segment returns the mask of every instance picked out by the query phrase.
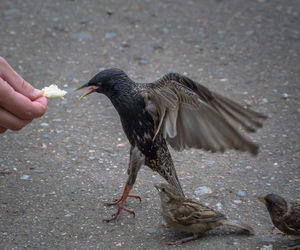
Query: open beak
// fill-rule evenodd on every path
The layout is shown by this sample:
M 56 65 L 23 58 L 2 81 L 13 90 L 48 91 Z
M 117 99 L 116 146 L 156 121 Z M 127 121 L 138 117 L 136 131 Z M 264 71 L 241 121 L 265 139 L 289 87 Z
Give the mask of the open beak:
M 258 200 L 266 205 L 266 199 L 265 201 L 264 197 L 257 197 Z
M 76 91 L 82 90 L 88 87 L 87 91 L 82 95 L 81 95 L 79 99 L 81 100 L 81 99 L 95 91 L 98 87 L 96 86 L 89 86 L 88 83 L 85 84 L 75 90 Z

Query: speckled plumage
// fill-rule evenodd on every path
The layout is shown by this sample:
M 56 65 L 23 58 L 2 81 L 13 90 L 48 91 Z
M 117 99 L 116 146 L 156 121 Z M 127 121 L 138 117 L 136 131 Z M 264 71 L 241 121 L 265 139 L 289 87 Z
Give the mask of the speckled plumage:
M 270 215 L 272 221 L 275 227 L 279 229 L 282 232 L 289 235 L 300 235 L 300 202 L 292 202 L 288 203 L 284 198 L 278 195 L 274 194 L 269 194 L 264 197 L 259 198 L 266 206 Z
M 128 171 L 129 175 L 125 189 L 129 185 L 129 191 L 125 191 L 120 201 L 121 207 L 134 183 L 141 164 L 144 164 L 157 172 L 178 190 L 183 196 L 183 191 L 179 182 L 167 144 L 168 143 L 177 151 L 193 147 L 200 148 L 214 152 L 222 152 L 226 149 L 236 149 L 242 151 L 248 151 L 253 154 L 257 154 L 258 146 L 245 138 L 236 130 L 236 125 L 241 125 L 246 131 L 255 132 L 254 127 L 261 127 L 261 123 L 257 120 L 265 118 L 263 115 L 244 108 L 228 99 L 210 91 L 205 87 L 177 73 L 171 73 L 152 83 L 137 83 L 131 80 L 121 69 L 108 69 L 97 74 L 86 84 L 79 89 L 90 87 L 88 91 L 84 96 L 93 92 L 98 92 L 104 94 L 109 98 L 119 114 L 124 131 L 131 145 L 131 158 L 142 158 L 138 161 L 140 165 L 129 163 Z
M 162 183 L 163 184 L 156 184 L 155 186 L 159 193 L 161 201 L 162 215 L 167 224 L 171 227 L 180 231 L 193 233 L 193 236 L 189 237 L 169 243 L 170 244 L 175 244 L 175 245 L 197 239 L 200 235 L 200 234 L 213 229 L 217 227 L 225 225 L 230 226 L 236 227 L 244 230 L 249 233 L 253 233 L 253 229 L 249 226 L 245 224 L 240 222 L 226 219 L 226 216 L 219 212 L 194 200 L 184 197 L 171 185 Z

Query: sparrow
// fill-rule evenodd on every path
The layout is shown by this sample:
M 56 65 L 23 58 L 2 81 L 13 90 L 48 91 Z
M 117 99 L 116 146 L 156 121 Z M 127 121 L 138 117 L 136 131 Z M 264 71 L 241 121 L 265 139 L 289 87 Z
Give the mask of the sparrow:
M 194 240 L 200 237 L 201 233 L 208 231 L 220 226 L 231 226 L 239 228 L 247 232 L 252 234 L 254 232 L 251 227 L 243 223 L 236 221 L 232 220 L 228 220 L 225 215 L 215 210 L 196 201 L 182 196 L 180 192 L 173 186 L 169 184 L 161 183 L 163 184 L 156 184 L 155 187 L 158 191 L 161 200 L 162 216 L 166 223 L 171 227 L 180 231 L 193 233 L 193 235 L 176 241 L 171 242 L 167 243 L 173 245 L 178 245 L 186 242 Z
M 278 195 L 274 194 L 269 194 L 264 197 L 258 197 L 259 200 L 265 204 L 270 215 L 272 221 L 275 227 L 285 234 L 290 235 L 300 235 L 300 201 L 296 202 L 292 202 L 288 203 L 284 198 Z
M 246 108 L 227 98 L 214 92 L 185 76 L 175 73 L 170 73 L 151 83 L 137 83 L 132 80 L 120 69 L 112 68 L 100 72 L 77 90 L 88 88 L 81 98 L 95 92 L 103 94 L 107 96 L 119 114 L 123 129 L 131 145 L 128 169 L 128 178 L 121 198 L 110 204 L 119 206 L 117 211 L 107 222 L 114 220 L 118 217 L 122 209 L 134 215 L 132 210 L 125 208 L 124 203 L 127 197 L 141 198 L 134 195 L 129 194 L 135 182 L 140 166 L 145 165 L 157 172 L 169 183 L 175 186 L 178 190 L 184 196 L 167 144 L 178 151 L 191 148 L 196 148 L 214 152 L 223 152 L 227 149 L 233 149 L 241 151 L 247 151 L 254 155 L 258 154 L 258 146 L 243 136 L 238 130 L 238 126 L 249 132 L 255 132 L 256 128 L 262 127 L 262 121 L 266 116 Z

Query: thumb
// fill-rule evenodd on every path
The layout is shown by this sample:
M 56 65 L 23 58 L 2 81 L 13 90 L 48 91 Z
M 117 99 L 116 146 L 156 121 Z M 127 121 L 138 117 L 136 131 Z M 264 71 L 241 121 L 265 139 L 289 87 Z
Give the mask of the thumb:
M 32 85 L 27 82 L 16 72 L 14 70 L 6 61 L 4 58 L 0 57 L 0 77 L 7 82 L 10 86 L 14 88 L 16 92 L 18 92 L 29 98 L 29 99 L 33 101 L 42 96 L 42 91 L 34 88 Z
M 29 98 L 32 102 L 33 101 L 42 96 L 43 94 L 41 90 L 35 88 L 30 84 L 24 80 L 23 81 L 20 87 L 18 87 L 15 90 Z

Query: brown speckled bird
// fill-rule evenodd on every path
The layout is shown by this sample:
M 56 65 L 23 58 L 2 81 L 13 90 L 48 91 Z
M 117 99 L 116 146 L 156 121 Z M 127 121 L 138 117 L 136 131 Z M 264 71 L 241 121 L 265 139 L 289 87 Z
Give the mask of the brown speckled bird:
M 264 197 L 257 198 L 266 205 L 272 221 L 275 227 L 285 234 L 292 235 L 300 235 L 300 202 L 292 202 L 288 203 L 284 198 L 278 195 L 274 194 L 269 194 Z
M 222 213 L 216 211 L 209 207 L 199 203 L 199 202 L 184 197 L 176 190 L 174 186 L 167 184 L 162 183 L 155 186 L 159 193 L 161 201 L 162 213 L 163 218 L 169 226 L 176 229 L 180 231 L 193 233 L 193 236 L 187 237 L 183 239 L 172 242 L 169 242 L 169 244 L 176 245 L 184 243 L 198 238 L 200 234 L 213 229 L 220 226 L 231 226 L 239 228 L 249 233 L 253 233 L 253 229 L 249 226 L 243 223 L 227 219 Z
M 127 197 L 138 197 L 129 194 L 135 182 L 139 169 L 143 164 L 157 172 L 171 184 L 175 186 L 183 196 L 182 189 L 175 170 L 167 145 L 168 142 L 174 149 L 179 151 L 190 148 L 197 148 L 215 152 L 223 152 L 227 149 L 235 149 L 241 151 L 247 151 L 254 155 L 258 153 L 258 146 L 241 135 L 236 126 L 242 126 L 247 132 L 254 132 L 256 127 L 262 127 L 260 119 L 265 119 L 263 115 L 248 109 L 224 97 L 209 90 L 195 81 L 176 73 L 169 73 L 153 83 L 137 83 L 133 81 L 120 69 L 109 69 L 100 72 L 87 83 L 78 89 L 89 88 L 82 97 L 94 92 L 102 93 L 108 97 L 118 112 L 125 133 L 131 145 L 128 172 L 128 179 L 121 198 L 112 204 L 119 204 L 118 210 L 107 222 L 116 219 L 122 209 L 134 214 L 131 210 L 127 209 L 123 205 Z

